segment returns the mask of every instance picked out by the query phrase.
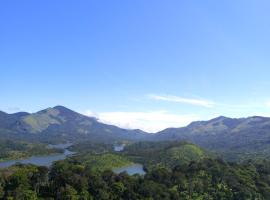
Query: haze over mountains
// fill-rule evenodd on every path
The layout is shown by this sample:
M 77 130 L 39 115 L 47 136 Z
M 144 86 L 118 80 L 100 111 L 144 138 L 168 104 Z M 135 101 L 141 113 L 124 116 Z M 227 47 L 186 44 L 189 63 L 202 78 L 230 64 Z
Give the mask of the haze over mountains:
M 249 154 L 259 153 L 261 155 L 267 155 L 270 150 L 270 118 L 256 116 L 254 117 L 235 119 L 224 117 L 223 116 L 207 121 L 201 121 L 193 122 L 188 126 L 180 128 L 169 128 L 155 134 L 150 134 L 140 130 L 131 130 L 120 128 L 116 126 L 100 123 L 96 118 L 85 116 L 62 106 L 57 106 L 52 108 L 48 108 L 32 114 L 24 112 L 9 114 L 0 111 L 0 132 L 1 138 L 20 138 L 44 141 L 63 140 L 72 140 L 76 141 L 83 140 L 90 140 L 94 142 L 112 142 L 124 140 L 137 141 L 151 140 L 155 141 L 176 140 L 184 140 L 192 142 L 209 150 L 213 150 L 221 152 L 225 152 L 229 157 L 231 152 L 235 154 L 235 152 L 249 156 Z

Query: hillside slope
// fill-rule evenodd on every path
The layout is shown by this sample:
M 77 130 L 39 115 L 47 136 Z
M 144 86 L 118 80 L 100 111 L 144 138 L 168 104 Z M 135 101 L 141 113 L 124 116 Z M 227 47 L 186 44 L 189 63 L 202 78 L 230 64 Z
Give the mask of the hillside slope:
M 194 143 L 210 150 L 214 150 L 223 153 L 225 153 L 228 158 L 234 159 L 238 157 L 251 158 L 255 155 L 259 157 L 269 157 L 270 153 L 270 118 L 254 116 L 254 117 L 235 119 L 223 117 L 219 117 L 208 121 L 201 121 L 192 123 L 186 127 L 180 128 L 171 128 L 164 130 L 160 132 L 155 135 L 155 140 L 186 140 Z
M 142 131 L 138 130 L 130 130 L 124 129 L 111 125 L 104 124 L 99 122 L 96 118 L 85 116 L 62 106 L 58 106 L 46 109 L 33 114 L 23 113 L 8 114 L 1 112 L 0 115 L 0 134 L 2 137 L 25 138 L 43 140 L 92 140 L 98 142 L 111 142 L 119 140 L 136 140 L 143 139 L 149 136 Z
M 199 147 L 193 144 L 185 142 L 173 142 L 166 141 L 162 142 L 140 142 L 129 145 L 125 147 L 124 154 L 128 157 L 135 162 L 141 163 L 150 168 L 158 166 L 166 167 L 171 168 L 177 165 L 182 164 L 187 164 L 193 161 L 198 161 L 208 157 L 209 155 L 208 153 Z

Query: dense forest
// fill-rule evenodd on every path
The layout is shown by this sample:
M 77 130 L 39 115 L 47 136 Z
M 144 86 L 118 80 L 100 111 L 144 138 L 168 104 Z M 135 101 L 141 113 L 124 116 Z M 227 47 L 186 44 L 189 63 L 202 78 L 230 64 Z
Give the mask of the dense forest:
M 148 171 L 145 176 L 134 175 L 130 176 L 125 173 L 116 174 L 109 170 L 101 172 L 93 171 L 85 165 L 81 163 L 72 161 L 60 161 L 54 164 L 50 170 L 45 167 L 39 167 L 31 165 L 19 165 L 8 168 L 1 171 L 0 186 L 0 199 L 16 199 L 21 200 L 25 199 L 29 200 L 42 199 L 84 200 L 88 199 L 105 200 L 164 200 L 195 199 L 199 200 L 204 199 L 225 199 L 236 200 L 259 199 L 269 199 L 270 195 L 270 162 L 255 163 L 249 162 L 242 164 L 227 163 L 218 159 L 204 159 L 204 160 L 176 166 L 170 170 L 162 167 L 154 168 Z
M 126 146 L 123 152 L 119 152 L 126 157 L 135 162 L 141 163 L 148 168 L 152 168 L 157 166 L 162 167 L 168 168 L 168 169 L 172 168 L 180 163 L 184 164 L 188 164 L 192 161 L 199 161 L 210 156 L 215 157 L 211 153 L 206 151 L 195 145 L 187 142 L 176 141 L 174 142 L 165 141 L 161 142 L 140 142 L 131 144 Z
M 214 157 L 209 153 L 197 146 L 193 144 L 186 142 L 173 142 L 169 141 L 157 142 L 145 142 L 129 143 L 125 143 L 125 147 L 123 151 L 114 151 L 113 144 L 97 144 L 93 143 L 89 142 L 80 143 L 73 146 L 69 149 L 78 153 L 69 159 L 76 162 L 80 162 L 92 169 L 100 170 L 111 169 L 125 166 L 129 165 L 133 163 L 138 163 L 143 164 L 144 167 L 149 169 L 157 166 L 166 168 L 170 169 L 179 164 L 179 163 L 186 164 L 192 161 L 198 161 L 211 156 Z
M 213 200 L 220 199 L 237 200 L 270 199 L 270 161 L 264 160 L 250 160 L 237 163 L 223 160 L 216 155 L 188 142 L 174 142 L 170 141 L 156 142 L 143 142 L 131 143 L 125 142 L 125 147 L 123 151 L 114 151 L 114 144 L 99 143 L 86 142 L 75 144 L 68 149 L 77 152 L 75 155 L 64 160 L 56 162 L 50 168 L 39 166 L 17 164 L 8 168 L 4 168 L 0 170 L 0 199 L 6 200 L 50 200 L 54 199 L 61 200 L 177 200 Z M 113 172 L 113 169 L 134 163 L 140 163 L 144 165 L 145 175 L 129 175 L 125 172 L 118 174 Z M 31 148 L 25 148 L 30 146 L 45 147 L 41 144 L 22 143 L 9 141 L 8 143 L 1 143 L 1 147 L 9 152 L 9 149 L 20 151 L 32 152 Z

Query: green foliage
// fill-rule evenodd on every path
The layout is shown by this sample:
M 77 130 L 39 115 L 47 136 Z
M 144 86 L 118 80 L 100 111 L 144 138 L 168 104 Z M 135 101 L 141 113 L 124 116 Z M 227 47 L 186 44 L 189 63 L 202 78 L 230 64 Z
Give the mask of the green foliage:
M 260 200 L 269 199 L 270 191 L 270 162 L 266 162 L 255 163 L 249 162 L 244 164 L 228 163 L 218 159 L 204 159 L 198 162 L 193 161 L 187 164 L 182 164 L 170 169 L 162 167 L 154 167 L 143 176 L 130 176 L 125 173 L 116 174 L 109 170 L 102 171 L 92 171 L 86 164 L 73 160 L 68 160 L 56 162 L 50 170 L 44 167 L 38 167 L 31 165 L 21 165 L 15 166 L 5 169 L 0 172 L 0 199 L 16 199 L 20 200 L 53 199 L 82 200 L 148 200 L 177 200 L 181 199 L 188 200 L 214 200 L 218 199 L 227 200 L 240 200 L 255 199 Z
M 0 161 L 16 159 L 20 159 L 32 156 L 33 155 L 46 155 L 56 153 L 61 153 L 64 151 L 61 149 L 57 149 L 49 148 L 48 149 L 46 144 L 37 143 L 33 143 L 21 141 L 5 140 L 0 140 L 0 150 L 1 148 L 0 155 Z
M 55 124 L 60 124 L 65 121 L 64 120 L 60 118 L 58 119 L 55 118 L 58 116 L 59 112 L 57 109 L 50 108 L 43 111 L 30 115 L 28 115 L 22 118 L 22 121 L 27 125 L 28 129 L 31 133 L 35 133 L 40 132 L 48 128 L 50 125 Z
M 74 158 L 72 158 L 73 160 L 80 161 L 90 169 L 94 171 L 103 171 L 107 169 L 119 168 L 120 167 L 126 166 L 132 164 L 132 162 L 128 159 L 125 157 L 121 155 L 110 153 L 106 153 L 102 154 L 88 154 L 80 155 Z
M 72 150 L 79 150 L 76 156 L 57 162 L 49 169 L 45 167 L 39 167 L 32 165 L 17 165 L 4 169 L 0 170 L 0 200 L 4 199 L 33 200 L 39 199 L 80 200 L 175 200 L 183 199 L 186 200 L 214 200 L 218 199 L 227 200 L 240 200 L 253 199 L 260 200 L 269 199 L 270 195 L 270 161 L 265 161 L 255 162 L 251 161 L 240 163 L 229 163 L 219 159 L 210 159 L 208 154 L 200 148 L 195 145 L 184 142 L 139 142 L 141 143 L 128 144 L 123 152 L 113 152 L 112 145 L 102 144 L 103 145 L 93 144 L 75 145 Z M 138 175 L 130 176 L 126 173 L 114 174 L 111 169 L 131 164 L 133 162 L 140 162 L 144 163 L 147 173 L 143 176 Z M 30 144 L 19 144 L 12 147 L 21 150 Z
M 48 108 L 35 113 L 22 113 L 8 114 L 0 111 L 0 137 L 7 139 L 16 139 L 21 138 L 33 141 L 37 141 L 41 142 L 58 140 L 56 141 L 81 141 L 90 140 L 94 142 L 102 142 L 111 143 L 124 140 L 128 140 L 135 141 L 146 138 L 149 138 L 150 135 L 138 130 L 130 130 L 124 129 L 111 125 L 100 123 L 96 118 L 85 116 L 62 106 L 57 106 L 52 108 Z
M 203 150 L 197 146 L 186 142 L 139 142 L 126 146 L 125 150 L 124 150 L 123 154 L 135 162 L 143 163 L 146 167 L 161 166 L 171 168 L 182 163 L 188 163 L 191 161 L 197 161 L 202 159 L 208 157 L 208 154 Z
M 113 152 L 113 144 L 101 143 L 94 143 L 91 141 L 84 141 L 86 142 L 82 142 L 72 145 L 70 149 L 71 151 L 76 152 L 79 154 L 84 154 L 88 153 L 95 154 L 101 154 L 109 152 Z
M 270 159 L 270 149 L 269 140 L 270 136 L 269 132 L 270 122 L 270 118 L 256 116 L 252 117 L 235 119 L 221 116 L 217 118 L 206 121 L 200 121 L 192 123 L 186 127 L 180 128 L 168 128 L 158 133 L 154 136 L 156 140 L 169 140 L 173 141 L 180 140 L 186 140 L 198 145 L 208 150 L 217 153 L 228 161 L 239 162 L 246 161 L 250 159 L 257 160 L 266 159 Z
M 64 186 L 66 187 L 60 189 L 59 197 L 60 195 L 61 197 L 61 199 L 66 200 L 79 200 L 79 196 L 77 192 L 72 186 L 68 185 Z

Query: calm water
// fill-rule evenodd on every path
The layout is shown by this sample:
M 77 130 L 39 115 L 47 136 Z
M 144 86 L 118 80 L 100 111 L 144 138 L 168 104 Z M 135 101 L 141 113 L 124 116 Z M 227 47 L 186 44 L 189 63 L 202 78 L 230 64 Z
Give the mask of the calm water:
M 1 162 L 0 163 L 0 168 L 3 168 L 11 166 L 17 163 L 28 164 L 32 164 L 40 166 L 47 166 L 47 167 L 51 166 L 54 162 L 59 160 L 63 160 L 67 157 L 74 154 L 74 152 L 69 151 L 67 148 L 73 144 L 71 143 L 65 143 L 67 144 L 49 145 L 47 146 L 50 148 L 58 148 L 65 149 L 64 153 L 62 154 L 58 154 L 42 156 L 33 156 L 29 158 L 25 159 L 17 160 L 12 160 Z M 124 167 L 114 169 L 113 171 L 116 173 L 126 172 L 130 175 L 138 174 L 143 175 L 145 174 L 145 170 L 144 172 L 143 167 L 141 164 L 132 164 L 132 165 Z M 123 151 L 125 145 L 115 145 L 114 148 L 115 151 Z
M 114 145 L 114 151 L 119 152 L 124 150 L 125 144 L 118 144 Z
M 71 146 L 72 146 L 72 143 L 68 142 L 68 143 L 57 144 L 55 145 L 50 144 L 49 143 L 48 148 L 53 148 L 66 149 Z
M 118 168 L 114 169 L 113 171 L 116 173 L 120 173 L 125 172 L 130 175 L 138 174 L 140 175 L 144 175 L 145 173 L 144 169 L 143 171 L 143 166 L 140 164 L 134 163 L 136 164 L 133 164 L 129 166 Z M 119 152 L 124 150 L 125 144 L 116 144 L 118 145 L 114 145 L 114 151 Z
M 132 165 L 124 167 L 114 169 L 113 171 L 116 173 L 126 172 L 127 174 L 132 175 L 136 174 L 143 175 L 145 174 L 145 170 L 144 172 L 143 167 L 141 164 L 132 164 Z
M 48 167 L 52 165 L 52 163 L 56 161 L 65 159 L 66 157 L 71 155 L 75 153 L 65 149 L 67 148 L 73 144 L 70 143 L 65 143 L 67 144 L 49 145 L 50 148 L 61 148 L 66 150 L 61 154 L 46 155 L 44 156 L 33 156 L 29 158 L 25 159 L 12 160 L 1 162 L 0 163 L 0 168 L 3 168 L 11 166 L 17 163 L 28 164 L 32 164 L 40 166 L 48 166 Z

